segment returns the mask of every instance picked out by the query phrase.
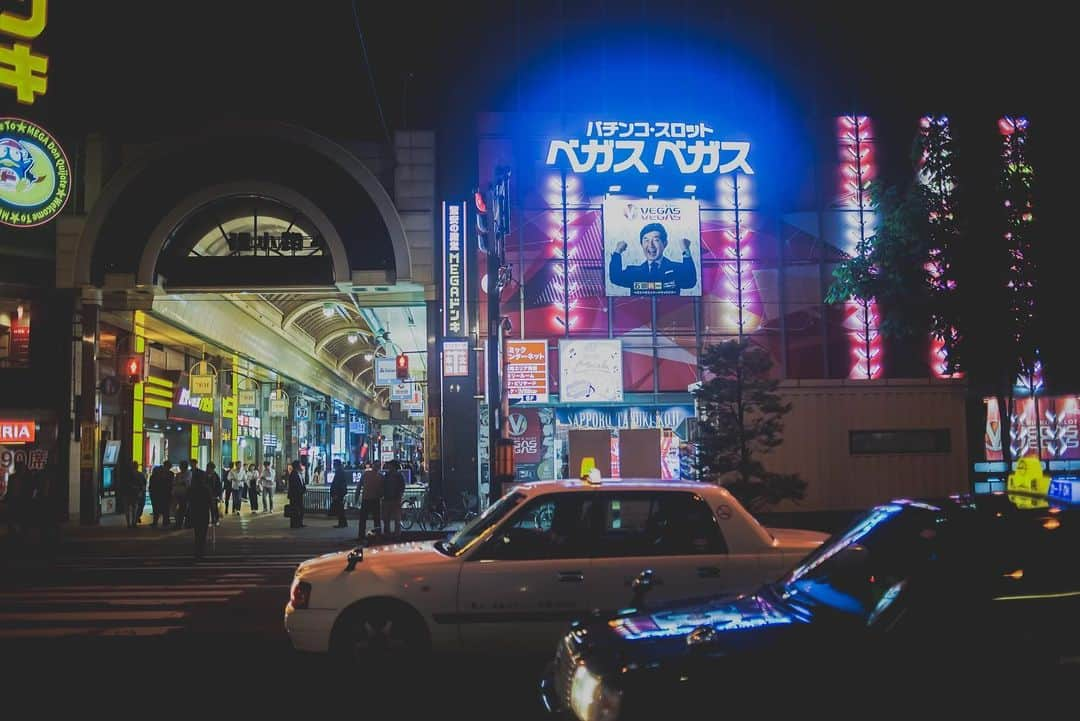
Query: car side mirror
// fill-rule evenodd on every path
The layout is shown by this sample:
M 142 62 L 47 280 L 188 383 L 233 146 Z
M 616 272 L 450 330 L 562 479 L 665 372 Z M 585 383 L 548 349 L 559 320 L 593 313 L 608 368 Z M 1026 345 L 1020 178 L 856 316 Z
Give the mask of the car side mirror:
M 645 604 L 645 597 L 655 584 L 655 576 L 652 569 L 644 569 L 635 577 L 631 583 L 632 595 L 631 606 L 639 610 L 644 608 Z

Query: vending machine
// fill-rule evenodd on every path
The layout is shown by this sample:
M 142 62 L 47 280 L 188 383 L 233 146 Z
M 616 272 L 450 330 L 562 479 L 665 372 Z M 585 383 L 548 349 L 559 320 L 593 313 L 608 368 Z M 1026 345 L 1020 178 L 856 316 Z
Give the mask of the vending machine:
M 120 445 L 120 440 L 110 440 L 105 443 L 102 464 L 102 490 L 101 511 L 102 515 L 116 513 L 116 491 L 115 484 L 116 468 L 119 457 Z

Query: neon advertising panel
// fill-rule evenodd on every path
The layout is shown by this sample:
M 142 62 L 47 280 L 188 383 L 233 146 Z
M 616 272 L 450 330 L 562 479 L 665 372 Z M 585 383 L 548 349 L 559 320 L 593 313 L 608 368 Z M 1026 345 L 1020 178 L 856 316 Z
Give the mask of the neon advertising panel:
M 668 295 L 701 296 L 701 251 L 700 206 L 696 199 L 652 200 L 609 198 L 603 202 L 603 226 L 605 266 L 605 291 L 607 296 Z

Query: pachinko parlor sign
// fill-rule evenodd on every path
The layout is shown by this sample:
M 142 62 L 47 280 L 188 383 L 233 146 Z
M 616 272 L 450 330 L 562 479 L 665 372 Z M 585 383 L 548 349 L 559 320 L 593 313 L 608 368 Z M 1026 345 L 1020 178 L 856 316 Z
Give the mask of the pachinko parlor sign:
M 70 167 L 66 155 L 54 137 L 41 127 L 27 120 L 11 117 L 0 117 L 0 223 L 17 228 L 31 227 L 48 222 L 59 214 L 70 196 Z
M 740 171 L 746 174 L 755 173 L 749 161 L 751 145 L 749 141 L 725 140 L 714 137 L 716 130 L 702 122 L 649 122 L 618 120 L 588 120 L 581 136 L 562 139 L 551 139 L 547 146 L 546 165 L 565 168 L 574 173 L 617 174 L 631 172 L 642 173 L 676 173 L 684 175 L 722 174 Z

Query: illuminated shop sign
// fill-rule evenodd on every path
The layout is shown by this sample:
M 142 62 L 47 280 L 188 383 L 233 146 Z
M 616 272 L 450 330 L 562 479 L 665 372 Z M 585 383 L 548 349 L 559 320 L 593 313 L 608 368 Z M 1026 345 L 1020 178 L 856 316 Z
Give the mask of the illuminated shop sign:
M 70 167 L 65 153 L 56 140 L 44 129 L 29 121 L 20 118 L 6 117 L 0 119 L 0 223 L 17 228 L 33 227 L 48 222 L 61 212 L 70 195 Z
M 547 354 L 548 348 L 546 340 L 507 340 L 506 345 L 505 372 L 507 391 L 510 400 L 539 403 L 548 403 L 548 371 Z
M 469 373 L 469 341 L 446 341 L 443 345 L 443 377 L 467 377 Z
M 609 198 L 603 204 L 603 221 L 605 253 L 605 295 L 610 296 L 664 295 L 701 296 L 701 280 L 698 270 L 701 266 L 700 207 L 698 201 L 687 199 L 661 200 L 642 199 L 632 200 Z
M 560 401 L 574 403 L 619 402 L 623 400 L 622 340 L 581 340 L 559 339 Z
M 26 421 L 0 420 L 0 443 L 31 443 L 35 441 L 36 425 L 34 421 Z
M 564 167 L 574 173 L 618 174 L 629 171 L 645 174 L 655 171 L 674 171 L 680 174 L 723 174 L 739 170 L 747 174 L 755 173 L 748 161 L 751 144 L 747 141 L 730 141 L 711 138 L 715 131 L 705 123 L 620 121 L 616 120 L 588 120 L 583 137 L 550 140 L 546 157 L 546 165 Z
M 17 102 L 29 105 L 34 103 L 36 95 L 45 95 L 47 90 L 48 56 L 33 53 L 30 42 L 38 38 L 47 26 L 47 0 L 23 0 L 24 14 L 9 10 L 0 11 L 0 31 L 6 38 L 0 38 L 0 85 L 15 90 Z M 6 41 L 8 37 L 13 41 L 9 46 Z
M 1003 443 L 1008 442 L 1011 458 L 1021 458 L 1038 453 L 1043 460 L 1080 460 L 1080 395 L 1015 398 L 1009 420 L 1009 426 L 1004 429 L 1002 424 L 1003 414 L 997 398 L 989 397 L 984 399 L 987 409 L 984 443 L 986 461 L 1000 461 L 1004 459 Z
M 444 336 L 457 338 L 468 337 L 466 257 L 464 221 L 466 217 L 466 205 L 462 203 L 444 203 L 442 207 L 443 219 L 443 248 L 444 252 L 443 265 Z
M 586 429 L 622 428 L 640 429 L 645 428 L 666 428 L 675 429 L 686 419 L 694 416 L 694 408 L 688 405 L 677 405 L 673 406 L 642 406 L 620 407 L 573 408 L 560 407 L 556 409 L 556 419 L 559 424 Z

